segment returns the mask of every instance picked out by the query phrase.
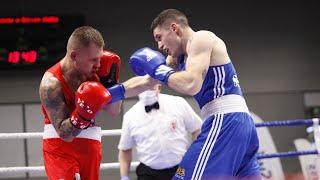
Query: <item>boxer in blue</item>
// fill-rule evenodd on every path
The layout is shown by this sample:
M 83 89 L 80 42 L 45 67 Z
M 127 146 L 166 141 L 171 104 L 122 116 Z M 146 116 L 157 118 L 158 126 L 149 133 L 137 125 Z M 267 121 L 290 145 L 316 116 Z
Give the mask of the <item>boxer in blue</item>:
M 188 24 L 187 17 L 180 11 L 173 9 L 168 9 L 163 11 L 156 17 L 152 23 L 151 28 L 154 38 L 157 43 L 160 50 L 169 55 L 166 58 L 159 52 L 146 47 L 138 50 L 131 56 L 129 62 L 132 69 L 135 74 L 141 76 L 147 74 L 178 92 L 194 96 L 201 110 L 201 115 L 204 122 L 197 140 L 193 142 L 184 157 L 173 179 L 255 179 L 261 179 L 256 154 L 259 147 L 259 143 L 254 123 L 251 117 L 241 90 L 236 72 L 228 54 L 225 43 L 212 32 L 203 30 L 199 31 L 194 31 Z

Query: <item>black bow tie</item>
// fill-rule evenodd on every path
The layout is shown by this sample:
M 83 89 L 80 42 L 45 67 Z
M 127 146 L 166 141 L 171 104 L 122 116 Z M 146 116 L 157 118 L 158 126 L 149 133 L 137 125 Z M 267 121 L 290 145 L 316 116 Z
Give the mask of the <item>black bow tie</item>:
M 151 105 L 147 105 L 145 106 L 145 110 L 147 113 L 151 111 L 153 109 L 159 109 L 159 103 L 157 102 Z

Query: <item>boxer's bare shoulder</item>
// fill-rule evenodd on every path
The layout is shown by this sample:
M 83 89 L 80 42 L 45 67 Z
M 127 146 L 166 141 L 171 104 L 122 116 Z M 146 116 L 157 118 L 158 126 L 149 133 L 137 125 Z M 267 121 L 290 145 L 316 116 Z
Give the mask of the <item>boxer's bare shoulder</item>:
M 63 94 L 61 86 L 59 80 L 50 73 L 46 72 L 43 77 L 41 81 L 39 90 L 40 98 L 41 101 L 46 108 L 56 108 L 59 103 L 63 97 Z

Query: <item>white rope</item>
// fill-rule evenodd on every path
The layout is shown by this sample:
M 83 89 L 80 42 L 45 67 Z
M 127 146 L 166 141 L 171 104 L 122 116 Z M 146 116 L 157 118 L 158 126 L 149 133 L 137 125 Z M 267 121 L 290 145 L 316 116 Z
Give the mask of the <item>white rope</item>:
M 11 174 L 20 173 L 25 172 L 23 173 L 30 172 L 43 172 L 45 171 L 44 166 L 30 166 L 28 167 L 0 167 L 0 174 Z M 25 139 L 36 138 L 40 138 L 43 136 L 43 132 L 27 132 L 23 133 L 0 133 L 0 139 Z M 117 136 L 121 135 L 121 129 L 114 129 L 112 130 L 102 130 L 101 132 L 101 136 Z M 103 163 L 99 166 L 101 170 L 112 169 L 119 169 L 120 167 L 119 163 L 118 162 L 116 163 Z M 131 168 L 135 168 L 138 166 L 139 162 L 132 162 L 131 164 Z
M 121 134 L 121 129 L 115 129 L 111 130 L 102 130 L 102 136 L 120 136 Z
M 32 138 L 39 138 L 43 136 L 43 133 L 41 132 L 27 132 L 25 133 L 0 133 L 0 139 L 17 139 Z
M 30 172 L 28 173 L 35 172 L 44 172 L 45 170 L 44 166 L 30 166 L 28 167 L 1 167 L 0 169 L 0 173 L 1 175 L 4 174 L 8 175 L 9 174 L 23 173 Z M 120 164 L 117 162 L 115 163 L 104 163 L 100 164 L 100 170 L 114 169 L 118 169 L 120 168 Z M 138 166 L 139 162 L 132 162 L 131 165 L 131 170 L 136 168 Z
M 44 172 L 45 168 L 42 166 L 31 166 L 29 167 L 1 167 L 0 170 L 0 174 L 12 174 L 24 172 Z
M 100 165 L 100 169 L 102 170 L 113 169 L 119 169 L 120 167 L 120 163 L 116 162 L 118 163 L 103 163 Z M 129 167 L 133 168 L 136 168 L 138 166 L 139 162 L 131 162 L 131 166 Z
M 27 132 L 23 133 L 0 133 L 0 139 L 22 139 L 37 138 L 41 138 L 43 136 L 43 132 Z M 121 135 L 121 129 L 116 129 L 112 130 L 102 130 L 101 136 L 116 136 Z

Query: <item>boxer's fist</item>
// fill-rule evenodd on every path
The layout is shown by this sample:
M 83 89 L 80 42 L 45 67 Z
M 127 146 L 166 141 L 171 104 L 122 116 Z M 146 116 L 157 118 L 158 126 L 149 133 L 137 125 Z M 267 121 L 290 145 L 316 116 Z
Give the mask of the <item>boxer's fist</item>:
M 94 120 L 93 119 L 98 111 L 106 104 L 111 100 L 111 96 L 109 92 L 102 84 L 98 82 L 89 81 L 81 84 L 75 94 L 75 108 L 71 115 L 70 120 L 70 121 L 76 128 L 83 129 L 88 128 L 90 125 Z
M 129 63 L 132 70 L 135 74 L 141 76 L 147 74 L 148 74 L 153 78 L 163 82 L 167 84 L 168 78 L 174 71 L 172 68 L 167 66 L 165 57 L 159 52 L 151 49 L 147 47 L 140 49 L 133 53 L 131 57 L 130 58 Z
M 119 82 L 120 74 L 120 69 L 121 61 L 120 57 L 116 54 L 112 52 L 106 51 L 104 51 L 103 55 L 100 60 L 100 68 L 97 73 L 100 79 L 100 82 L 107 88 L 112 86 L 118 83 Z

